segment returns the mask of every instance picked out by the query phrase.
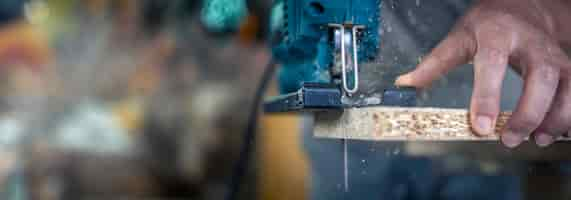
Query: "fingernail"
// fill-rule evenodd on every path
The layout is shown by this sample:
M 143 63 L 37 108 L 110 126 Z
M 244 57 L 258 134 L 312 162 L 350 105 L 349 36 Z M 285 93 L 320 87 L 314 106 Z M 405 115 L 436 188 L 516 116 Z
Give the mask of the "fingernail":
M 478 132 L 479 133 L 483 135 L 489 135 L 493 133 L 494 129 L 493 125 L 493 121 L 490 117 L 482 116 L 478 116 L 475 121 L 476 123 L 476 128 Z
M 523 137 L 520 136 L 510 131 L 503 133 L 501 139 L 505 146 L 509 147 L 510 148 L 514 148 L 521 144 L 523 141 Z
M 537 145 L 541 147 L 545 147 L 548 146 L 554 142 L 554 137 L 546 133 L 536 133 L 536 135 L 535 140 Z
M 410 83 L 411 82 L 410 78 L 411 79 L 409 75 L 407 74 L 400 76 L 396 79 L 395 84 L 396 85 L 406 85 Z

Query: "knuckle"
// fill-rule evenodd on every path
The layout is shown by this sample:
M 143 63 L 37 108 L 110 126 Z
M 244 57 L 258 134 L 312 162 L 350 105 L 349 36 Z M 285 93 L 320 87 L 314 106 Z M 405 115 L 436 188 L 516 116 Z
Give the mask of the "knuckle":
M 516 116 L 513 117 L 508 126 L 509 129 L 516 132 L 523 133 L 530 133 L 536 129 L 540 125 L 542 121 L 542 117 L 536 114 L 524 113 L 522 115 Z
M 498 21 L 496 22 L 502 25 L 512 25 L 513 23 L 521 20 L 519 16 L 516 15 L 511 12 L 502 12 L 500 11 L 495 13 L 494 18 Z
M 493 61 L 498 62 L 505 63 L 507 60 L 508 54 L 505 49 L 506 48 L 500 47 L 488 47 L 486 51 L 484 56 Z
M 498 30 L 504 30 L 505 32 L 505 27 L 510 27 L 514 25 L 514 22 L 516 22 L 520 21 L 519 17 L 513 14 L 508 12 L 495 11 L 491 11 L 485 16 L 483 16 L 483 18 L 477 22 L 479 26 L 493 27 L 497 29 Z
M 532 75 L 536 77 L 539 82 L 552 85 L 557 84 L 560 78 L 560 69 L 551 65 L 544 64 L 544 65 L 535 66 L 530 72 L 530 75 L 534 74 L 536 75 Z
M 542 80 L 552 83 L 555 82 L 555 83 L 559 81 L 560 70 L 557 68 L 549 65 L 545 67 L 542 67 L 540 71 L 540 75 L 542 76 Z
M 475 90 L 474 93 L 474 102 L 478 107 L 487 108 L 493 108 L 498 107 L 499 102 L 500 98 L 500 94 L 494 90 L 490 90 L 489 88 L 481 88 L 483 89 Z

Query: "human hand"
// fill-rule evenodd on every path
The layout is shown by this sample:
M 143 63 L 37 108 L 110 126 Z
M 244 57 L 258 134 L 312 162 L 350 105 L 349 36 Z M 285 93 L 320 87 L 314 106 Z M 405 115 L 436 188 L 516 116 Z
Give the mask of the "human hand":
M 521 75 L 524 81 L 523 93 L 513 113 L 501 135 L 502 142 L 508 147 L 515 147 L 522 143 L 524 139 L 533 133 L 536 143 L 540 146 L 548 146 L 557 138 L 571 130 L 571 61 L 562 49 L 563 45 L 568 45 L 571 38 L 568 28 L 561 28 L 562 23 L 571 21 L 571 2 L 562 0 L 481 0 L 461 19 L 449 34 L 418 66 L 415 70 L 399 77 L 396 81 L 396 85 L 403 86 L 425 87 L 445 73 L 455 67 L 473 60 L 475 73 L 474 86 L 470 107 L 470 121 L 475 132 L 479 135 L 493 134 L 497 118 L 500 111 L 500 100 L 502 84 L 508 64 Z

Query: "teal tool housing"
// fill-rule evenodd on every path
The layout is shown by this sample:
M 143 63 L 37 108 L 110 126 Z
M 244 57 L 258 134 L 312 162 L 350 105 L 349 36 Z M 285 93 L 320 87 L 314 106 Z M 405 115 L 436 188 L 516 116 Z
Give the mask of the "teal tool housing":
M 274 14 L 281 15 L 273 18 L 279 19 L 275 26 L 274 34 L 278 41 L 274 41 L 272 48 L 274 58 L 282 65 L 278 76 L 281 94 L 294 92 L 298 90 L 307 82 L 328 84 L 333 83 L 331 69 L 334 59 L 334 35 L 330 24 L 355 25 L 363 26 L 358 35 L 358 44 L 357 55 L 360 61 L 369 61 L 375 58 L 378 52 L 380 39 L 379 32 L 381 0 L 282 0 L 275 9 Z

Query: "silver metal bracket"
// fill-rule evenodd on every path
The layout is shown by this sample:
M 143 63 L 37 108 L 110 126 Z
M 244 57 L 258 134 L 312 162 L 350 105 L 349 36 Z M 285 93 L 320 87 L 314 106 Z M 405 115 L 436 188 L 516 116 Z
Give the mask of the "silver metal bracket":
M 358 91 L 359 87 L 359 69 L 358 50 L 357 35 L 358 31 L 363 29 L 366 27 L 361 25 L 333 24 L 328 25 L 341 33 L 339 34 L 334 34 L 336 38 L 335 37 L 336 41 L 340 41 L 341 64 L 342 66 L 342 81 L 343 89 L 349 97 L 350 96 Z M 352 74 L 354 82 L 352 88 L 349 88 L 348 71 L 347 55 L 346 42 L 351 39 L 351 44 L 352 50 L 349 50 L 350 58 L 352 58 L 353 62 L 351 66 L 353 67 Z M 346 32 L 348 32 L 350 36 L 346 36 Z M 351 29 L 351 32 L 346 31 L 347 29 Z

